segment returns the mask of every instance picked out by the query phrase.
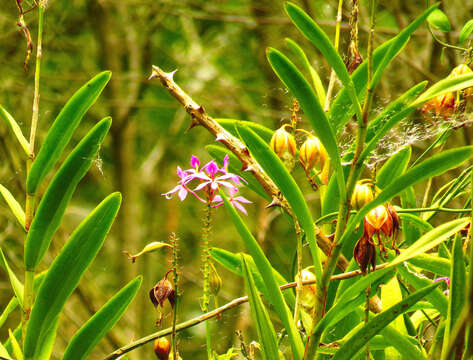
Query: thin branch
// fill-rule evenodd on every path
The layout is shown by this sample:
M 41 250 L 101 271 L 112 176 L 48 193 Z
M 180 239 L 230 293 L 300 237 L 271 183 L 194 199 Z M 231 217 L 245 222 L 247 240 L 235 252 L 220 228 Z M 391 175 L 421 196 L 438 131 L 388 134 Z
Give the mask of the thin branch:
M 248 302 L 248 296 L 237 298 L 218 308 L 199 316 L 176 325 L 175 330 L 177 332 L 194 326 L 217 316 L 226 311 Z M 134 341 L 129 344 L 122 347 L 107 356 L 104 360 L 109 360 L 116 359 L 125 354 L 150 342 L 158 338 L 171 334 L 173 329 L 170 326 L 169 328 L 156 332 L 140 339 Z M 362 275 L 361 269 L 349 272 L 332 276 L 331 281 L 340 281 Z M 280 286 L 280 290 L 286 290 L 297 286 L 297 282 L 291 282 Z M 317 282 L 314 280 L 303 281 L 303 285 L 311 285 Z M 389 264 L 385 263 L 377 266 L 375 271 L 384 268 Z

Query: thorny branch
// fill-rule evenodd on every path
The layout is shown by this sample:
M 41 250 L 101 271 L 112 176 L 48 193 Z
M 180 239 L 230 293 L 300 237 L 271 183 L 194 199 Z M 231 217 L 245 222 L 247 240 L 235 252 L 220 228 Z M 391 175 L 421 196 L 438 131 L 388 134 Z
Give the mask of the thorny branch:
M 173 77 L 177 70 L 169 73 L 165 72 L 157 66 L 152 65 L 152 73 L 149 79 L 158 78 L 166 89 L 182 104 L 191 117 L 192 121 L 189 130 L 198 125 L 203 126 L 234 154 L 237 156 L 243 165 L 242 170 L 251 171 L 257 180 L 273 200 L 269 206 L 281 206 L 288 214 L 292 216 L 292 211 L 289 205 L 282 195 L 277 187 L 267 175 L 263 171 L 258 164 L 250 154 L 246 146 L 237 138 L 232 135 L 207 114 L 203 107 L 197 103 L 175 83 Z M 332 241 L 316 226 L 317 243 L 321 250 L 326 254 L 330 254 L 332 247 Z M 381 311 L 378 298 L 375 297 L 370 300 L 370 309 L 376 313 Z M 345 271 L 348 266 L 348 262 L 342 254 L 338 260 L 337 266 L 341 271 Z
M 176 325 L 175 331 L 178 332 L 213 318 L 228 310 L 238 306 L 244 303 L 248 302 L 248 296 L 237 298 L 218 308 L 194 318 Z M 169 328 L 156 332 L 140 339 L 134 341 L 129 344 L 124 346 L 105 357 L 104 360 L 110 360 L 117 359 L 123 355 L 156 339 L 171 334 L 173 329 L 170 326 Z M 330 281 L 338 281 L 347 279 L 362 275 L 361 270 L 355 270 L 353 271 L 332 276 Z M 297 282 L 292 282 L 280 286 L 281 290 L 289 289 L 297 286 Z M 303 281 L 303 285 L 311 285 L 317 282 L 314 280 Z M 377 265 L 377 266 L 375 271 L 380 270 L 388 265 L 388 263 Z

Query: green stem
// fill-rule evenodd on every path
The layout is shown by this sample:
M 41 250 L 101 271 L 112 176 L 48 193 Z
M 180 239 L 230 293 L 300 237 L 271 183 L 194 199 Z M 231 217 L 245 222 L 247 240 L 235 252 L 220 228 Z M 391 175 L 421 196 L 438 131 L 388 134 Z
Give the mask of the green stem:
M 39 17 L 38 20 L 38 31 L 36 57 L 34 84 L 34 94 L 32 112 L 32 118 L 30 131 L 29 152 L 29 157 L 26 164 L 27 172 L 27 177 L 34 158 L 35 141 L 39 115 L 39 105 L 40 93 L 39 86 L 41 69 L 42 51 L 42 41 L 44 17 L 45 6 L 43 0 L 40 0 L 38 6 Z M 22 315 L 22 339 L 24 343 L 26 331 L 26 327 L 30 312 L 34 302 L 34 271 L 25 271 L 24 300 L 24 311 Z M 25 227 L 28 232 L 34 215 L 35 198 L 35 194 L 26 194 L 25 215 Z
M 468 322 L 466 330 L 465 348 L 464 359 L 469 359 L 473 357 L 473 322 L 472 318 L 473 308 L 473 260 L 472 227 L 473 213 L 473 209 L 470 215 L 470 227 L 468 233 L 467 242 L 470 248 L 469 255 L 469 260 L 470 268 L 468 276 L 468 290 L 467 305 L 469 309 Z M 471 202 L 473 205 L 473 171 L 471 177 Z
M 428 26 L 430 33 L 434 39 L 436 41 L 441 45 L 444 47 L 450 48 L 456 50 L 464 52 L 467 52 L 469 49 L 453 45 L 444 42 L 437 37 L 432 30 L 430 24 Z
M 296 219 L 297 248 L 297 279 L 296 296 L 296 300 L 294 312 L 294 323 L 297 328 L 297 324 L 299 317 L 299 313 L 301 306 L 300 302 L 301 300 L 301 293 L 303 289 L 302 278 L 302 239 L 300 227 Z
M 363 106 L 361 119 L 359 119 L 356 140 L 355 154 L 348 178 L 346 189 L 346 197 L 341 199 L 334 239 L 334 244 L 331 252 L 328 257 L 327 264 L 322 275 L 321 283 L 317 285 L 316 294 L 316 304 L 312 324 L 311 334 L 306 345 L 304 356 L 303 360 L 309 360 L 313 359 L 316 353 L 320 339 L 321 334 L 315 334 L 316 325 L 323 316 L 325 310 L 328 285 L 337 265 L 342 249 L 342 244 L 340 240 L 345 230 L 350 211 L 350 200 L 357 181 L 361 173 L 362 167 L 362 162 L 360 158 L 366 138 L 368 119 L 368 115 L 370 111 L 374 92 L 374 84 L 372 83 L 373 71 L 373 61 L 372 57 L 373 49 L 373 41 L 375 17 L 376 0 L 371 0 L 370 29 L 368 43 L 368 87 L 367 92 Z
M 178 239 L 176 235 L 172 232 L 171 238 L 171 242 L 173 247 L 172 256 L 172 260 L 174 283 L 174 288 L 176 296 L 175 297 L 175 302 L 173 310 L 173 315 L 172 328 L 171 339 L 173 358 L 178 359 L 176 335 L 177 313 L 180 300 L 178 283 L 179 281 L 178 264 L 179 266 L 178 259 Z

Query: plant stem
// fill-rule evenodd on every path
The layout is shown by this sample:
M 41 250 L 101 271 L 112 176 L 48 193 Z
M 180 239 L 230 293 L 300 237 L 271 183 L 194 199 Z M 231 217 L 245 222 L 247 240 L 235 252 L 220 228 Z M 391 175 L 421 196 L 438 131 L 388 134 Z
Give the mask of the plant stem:
M 371 290 L 371 286 L 368 286 L 366 290 L 366 303 L 364 317 L 364 323 L 367 324 L 369 320 L 369 302 Z M 369 346 L 369 342 L 367 342 L 366 347 L 366 360 L 370 360 L 370 353 Z
M 343 0 L 339 0 L 338 5 L 336 22 L 335 33 L 334 46 L 337 51 L 338 51 L 340 35 L 340 31 L 342 18 L 342 10 Z M 331 96 L 335 82 L 336 74 L 334 70 L 332 69 L 331 73 L 324 106 L 324 112 L 328 112 L 330 105 Z
M 176 325 L 175 331 L 178 332 L 196 325 L 217 316 L 226 311 L 242 304 L 248 302 L 248 296 L 237 298 L 220 307 L 199 316 Z M 104 360 L 110 360 L 115 359 L 158 338 L 172 334 L 172 327 L 166 329 L 156 332 L 140 339 L 134 341 L 116 350 L 107 356 Z M 355 270 L 353 271 L 335 275 L 331 279 L 331 281 L 338 281 L 347 279 L 362 275 L 361 270 Z M 286 290 L 297 286 L 296 281 L 279 286 L 281 290 Z M 308 280 L 303 281 L 303 285 L 311 285 L 316 284 L 316 280 Z M 375 272 L 384 268 L 389 264 L 386 263 L 377 265 Z
M 179 257 L 178 250 L 179 252 L 178 245 L 178 239 L 174 232 L 171 235 L 171 243 L 173 247 L 172 254 L 173 280 L 174 284 L 175 296 L 175 302 L 173 310 L 173 315 L 172 328 L 171 339 L 173 358 L 178 359 L 177 345 L 176 336 L 176 330 L 177 316 L 178 308 L 180 300 L 178 283 L 179 279 L 178 267 L 179 263 L 178 264 Z
M 42 40 L 45 6 L 43 0 L 40 0 L 38 6 L 38 11 L 39 15 L 38 22 L 38 31 L 36 55 L 35 73 L 34 82 L 34 94 L 32 112 L 32 118 L 30 131 L 29 152 L 29 157 L 26 164 L 27 172 L 27 177 L 34 158 L 35 141 L 39 115 L 39 107 L 40 91 L 39 86 L 41 69 L 42 51 Z M 30 312 L 34 302 L 34 271 L 25 271 L 24 298 L 24 310 L 22 316 L 22 339 L 24 343 L 26 331 L 26 327 Z M 34 215 L 35 198 L 35 194 L 26 194 L 25 215 L 25 228 L 28 232 Z
M 202 311 L 207 312 L 209 311 L 210 293 L 210 267 L 209 260 L 210 262 L 209 245 L 209 239 L 211 228 L 211 209 L 212 211 L 210 200 L 205 208 L 205 212 L 202 232 L 203 248 L 203 263 L 202 267 L 203 277 L 203 286 Z M 210 323 L 206 321 L 206 344 L 208 359 L 211 359 L 212 354 L 211 345 L 211 334 Z
M 342 250 L 342 244 L 340 240 L 345 230 L 350 211 L 350 200 L 357 181 L 362 169 L 362 161 L 359 161 L 365 143 L 368 120 L 368 115 L 370 111 L 374 92 L 374 85 L 372 81 L 373 75 L 373 61 L 372 57 L 373 49 L 373 39 L 375 20 L 375 16 L 376 0 L 371 0 L 370 29 L 368 43 L 368 54 L 367 58 L 368 64 L 368 87 L 367 92 L 363 106 L 361 119 L 358 119 L 358 126 L 354 159 L 350 171 L 346 187 L 346 197 L 341 199 L 334 239 L 334 245 L 331 252 L 328 257 L 327 264 L 322 275 L 321 284 L 317 284 L 316 295 L 316 302 L 312 325 L 311 334 L 306 345 L 304 356 L 303 360 L 309 360 L 313 359 L 318 347 L 320 336 L 315 334 L 316 325 L 322 317 L 325 311 L 327 292 L 329 282 L 334 272 Z
M 297 328 L 297 324 L 299 317 L 299 313 L 301 306 L 301 293 L 303 288 L 302 281 L 302 241 L 301 230 L 297 220 L 295 218 L 295 223 L 297 239 L 297 273 L 296 300 L 294 312 L 294 323 Z
M 467 242 L 470 248 L 469 255 L 469 260 L 470 268 L 468 276 L 468 292 L 466 305 L 469 309 L 468 320 L 466 331 L 465 348 L 463 359 L 469 359 L 473 357 L 473 314 L 472 316 L 473 310 L 473 260 L 472 227 L 473 213 L 473 209 L 470 215 L 470 225 L 467 238 Z M 471 177 L 471 189 L 470 200 L 473 205 L 473 171 Z

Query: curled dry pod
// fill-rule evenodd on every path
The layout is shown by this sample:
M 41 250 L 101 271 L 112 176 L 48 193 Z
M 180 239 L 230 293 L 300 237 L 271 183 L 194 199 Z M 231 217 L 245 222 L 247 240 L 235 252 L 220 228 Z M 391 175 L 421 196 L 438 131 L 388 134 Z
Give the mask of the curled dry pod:
M 175 297 L 175 291 L 170 281 L 165 277 L 157 283 L 157 285 L 152 288 L 149 293 L 150 298 L 155 307 L 159 306 L 163 307 L 166 299 L 170 302 L 171 306 L 174 307 Z
M 376 266 L 376 249 L 374 244 L 370 236 L 365 233 L 358 241 L 354 249 L 354 256 L 355 260 L 359 266 L 363 274 L 366 274 L 369 269 L 370 264 L 373 270 L 374 270 Z
M 374 198 L 373 187 L 371 183 L 370 185 L 371 180 L 362 180 L 357 182 L 355 186 L 351 200 L 351 204 L 352 208 L 356 209 L 360 209 Z
M 283 125 L 282 127 L 275 131 L 271 139 L 270 144 L 271 149 L 277 154 L 280 159 L 284 161 L 288 160 L 292 160 L 296 154 L 297 148 L 294 136 L 285 130 L 285 126 L 288 125 Z
M 316 287 L 315 283 L 310 285 L 304 285 L 302 290 L 300 294 L 300 302 L 304 307 L 308 308 L 312 308 L 315 304 L 315 299 Z M 310 271 L 306 268 L 301 271 L 302 277 L 302 281 L 311 281 L 316 279 L 315 275 Z M 295 281 L 297 282 L 299 279 L 299 275 L 296 275 Z
M 315 168 L 318 163 L 320 163 L 320 169 L 323 169 L 328 156 L 326 151 L 322 144 L 316 136 L 309 135 L 306 140 L 301 146 L 299 153 L 299 161 L 303 168 L 308 173 Z
M 169 360 L 169 355 L 171 350 L 171 346 L 170 343 L 167 338 L 163 337 L 156 339 L 154 343 L 154 351 L 156 355 L 159 360 Z

